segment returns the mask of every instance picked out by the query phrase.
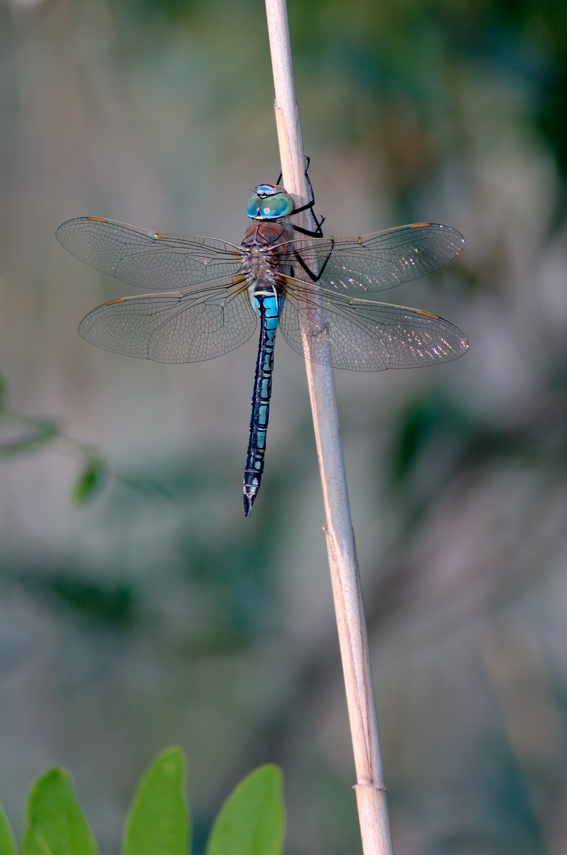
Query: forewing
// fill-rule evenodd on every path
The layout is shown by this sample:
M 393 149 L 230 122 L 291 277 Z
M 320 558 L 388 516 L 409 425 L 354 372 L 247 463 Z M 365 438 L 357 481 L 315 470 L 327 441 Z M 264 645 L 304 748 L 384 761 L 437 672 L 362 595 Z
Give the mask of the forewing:
M 388 289 L 418 278 L 441 267 L 459 254 L 465 244 L 465 240 L 457 230 L 441 224 L 423 223 L 404 226 L 360 237 L 346 238 L 329 238 L 314 240 L 295 239 L 294 247 L 306 267 L 313 272 L 322 271 L 320 284 L 326 288 L 354 296 L 367 292 L 374 292 Z M 300 261 L 295 261 L 296 272 L 301 266 Z
M 68 220 L 57 229 L 56 236 L 64 248 L 81 261 L 102 272 L 134 286 L 158 290 L 174 290 L 235 274 L 241 267 L 241 256 L 239 247 L 229 242 L 207 237 L 175 235 L 155 232 L 115 221 L 86 217 Z
M 235 279 L 228 282 L 184 292 L 175 292 L 133 296 L 111 301 L 91 311 L 79 324 L 79 333 L 83 338 L 100 348 L 124 355 L 150 359 L 157 362 L 174 363 L 197 362 L 220 356 L 240 346 L 250 338 L 256 326 L 256 315 L 251 307 L 243 280 Z
M 377 371 L 392 368 L 409 368 L 431 365 L 452 360 L 464 354 L 469 347 L 466 337 L 456 326 L 437 316 L 414 309 L 372 301 L 353 299 L 315 288 L 307 288 L 288 278 L 285 301 L 280 322 L 283 337 L 294 350 L 304 355 L 303 342 L 306 336 L 310 346 L 310 357 L 313 361 L 338 368 L 359 371 Z

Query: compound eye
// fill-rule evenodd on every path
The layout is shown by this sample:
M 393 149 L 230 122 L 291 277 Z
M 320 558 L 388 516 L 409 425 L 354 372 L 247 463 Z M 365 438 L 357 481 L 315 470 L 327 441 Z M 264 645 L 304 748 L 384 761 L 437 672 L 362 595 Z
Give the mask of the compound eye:
M 267 196 L 262 196 L 258 191 L 249 200 L 247 207 L 247 216 L 254 219 L 269 219 L 267 220 L 279 219 L 290 215 L 294 209 L 294 203 L 292 198 L 287 194 L 282 192 Z M 256 191 L 262 190 L 272 185 L 260 185 Z

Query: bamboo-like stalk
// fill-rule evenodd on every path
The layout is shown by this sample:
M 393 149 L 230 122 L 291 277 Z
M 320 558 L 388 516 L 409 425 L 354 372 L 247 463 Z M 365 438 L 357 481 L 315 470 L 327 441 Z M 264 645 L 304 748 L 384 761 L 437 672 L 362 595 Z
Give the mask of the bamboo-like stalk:
M 393 855 L 381 756 L 362 596 L 341 445 L 332 368 L 306 360 L 306 369 L 313 416 L 325 511 L 325 531 L 345 684 L 357 780 L 355 787 L 364 855 Z M 294 197 L 298 207 L 310 200 L 305 174 L 305 162 L 298 108 L 296 101 L 287 15 L 286 0 L 266 0 L 266 6 L 275 91 L 275 110 L 284 188 Z

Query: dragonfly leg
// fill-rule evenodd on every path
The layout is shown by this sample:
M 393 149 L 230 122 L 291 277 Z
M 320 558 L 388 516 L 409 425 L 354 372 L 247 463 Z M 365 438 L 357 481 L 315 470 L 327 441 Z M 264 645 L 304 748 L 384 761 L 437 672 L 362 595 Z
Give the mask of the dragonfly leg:
M 311 193 L 313 199 L 313 193 L 310 181 L 308 175 L 308 171 L 310 164 L 310 157 L 307 155 L 305 155 L 305 173 L 304 173 L 308 180 L 310 185 Z M 283 173 L 281 171 L 276 182 L 277 185 L 280 185 L 283 177 Z
M 310 201 L 301 207 L 294 209 L 291 216 L 309 209 L 315 225 L 315 229 L 311 230 L 298 226 L 292 224 L 295 231 L 310 237 L 319 238 L 323 237 L 322 226 L 326 218 L 317 216 L 314 210 L 315 200 L 313 188 L 308 172 L 310 161 L 310 157 L 306 155 L 305 175 L 309 186 L 310 196 Z M 281 183 L 283 175 L 281 172 L 276 182 L 277 186 Z
M 311 213 L 316 224 L 316 230 L 311 230 L 292 224 L 294 231 L 310 237 L 319 238 L 323 237 L 322 226 L 326 218 L 324 217 L 318 218 L 313 210 Z M 292 216 L 309 208 L 313 208 L 315 202 L 313 201 L 293 211 Z
M 292 216 L 309 209 L 315 225 L 315 229 L 308 229 L 292 224 L 294 231 L 315 238 L 322 238 L 323 236 L 322 226 L 326 219 L 324 216 L 318 217 L 314 211 L 315 199 L 311 182 L 306 170 L 305 175 L 309 185 L 311 197 L 310 201 L 301 207 L 293 209 Z
M 304 271 L 315 284 L 320 279 L 323 274 L 329 260 L 332 254 L 334 242 L 332 237 L 331 240 L 332 246 L 324 262 L 321 266 L 320 270 L 316 273 L 309 268 L 300 255 L 296 250 L 293 254 Z M 293 276 L 293 267 L 291 273 Z
M 306 230 L 298 226 L 294 226 L 294 230 L 311 237 L 319 238 L 323 237 L 322 226 L 326 218 L 322 217 L 318 218 L 314 210 L 315 198 L 311 180 L 308 173 L 310 162 L 310 158 L 306 155 L 306 161 L 305 176 L 309 186 L 310 196 L 310 201 L 306 204 L 297 209 L 295 209 L 293 213 L 299 213 L 310 208 L 315 226 L 315 230 Z

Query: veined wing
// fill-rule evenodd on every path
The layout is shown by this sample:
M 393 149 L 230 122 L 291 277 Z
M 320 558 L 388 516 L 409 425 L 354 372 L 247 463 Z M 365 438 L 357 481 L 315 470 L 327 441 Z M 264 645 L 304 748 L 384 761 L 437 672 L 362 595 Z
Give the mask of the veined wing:
M 203 287 L 175 292 L 140 295 L 113 300 L 91 311 L 79 324 L 79 333 L 83 338 L 100 348 L 125 355 L 150 359 L 157 362 L 180 363 L 202 361 L 222 355 L 240 346 L 250 338 L 255 330 L 257 317 L 251 306 L 246 289 L 246 284 L 242 277 L 233 277 L 221 283 L 208 283 Z
M 400 227 L 364 236 L 350 238 L 294 239 L 294 247 L 307 267 L 314 272 L 323 270 L 320 282 L 323 287 L 354 296 L 361 293 L 385 290 L 418 278 L 439 268 L 459 254 L 465 244 L 464 238 L 457 230 L 445 225 L 430 223 L 420 223 Z
M 241 265 L 241 249 L 228 241 L 206 237 L 176 235 L 156 232 L 110 220 L 88 217 L 70 219 L 57 228 L 56 237 L 64 248 L 81 261 L 102 272 L 134 286 L 159 290 L 173 290 L 236 274 Z
M 313 361 L 338 368 L 359 371 L 377 371 L 392 368 L 409 368 L 449 361 L 462 355 L 468 350 L 469 344 L 462 331 L 449 322 L 435 315 L 418 310 L 374 301 L 354 299 L 316 286 L 310 286 L 288 277 L 280 325 L 283 336 L 292 349 L 303 355 L 303 338 L 307 335 L 310 345 L 310 357 Z

